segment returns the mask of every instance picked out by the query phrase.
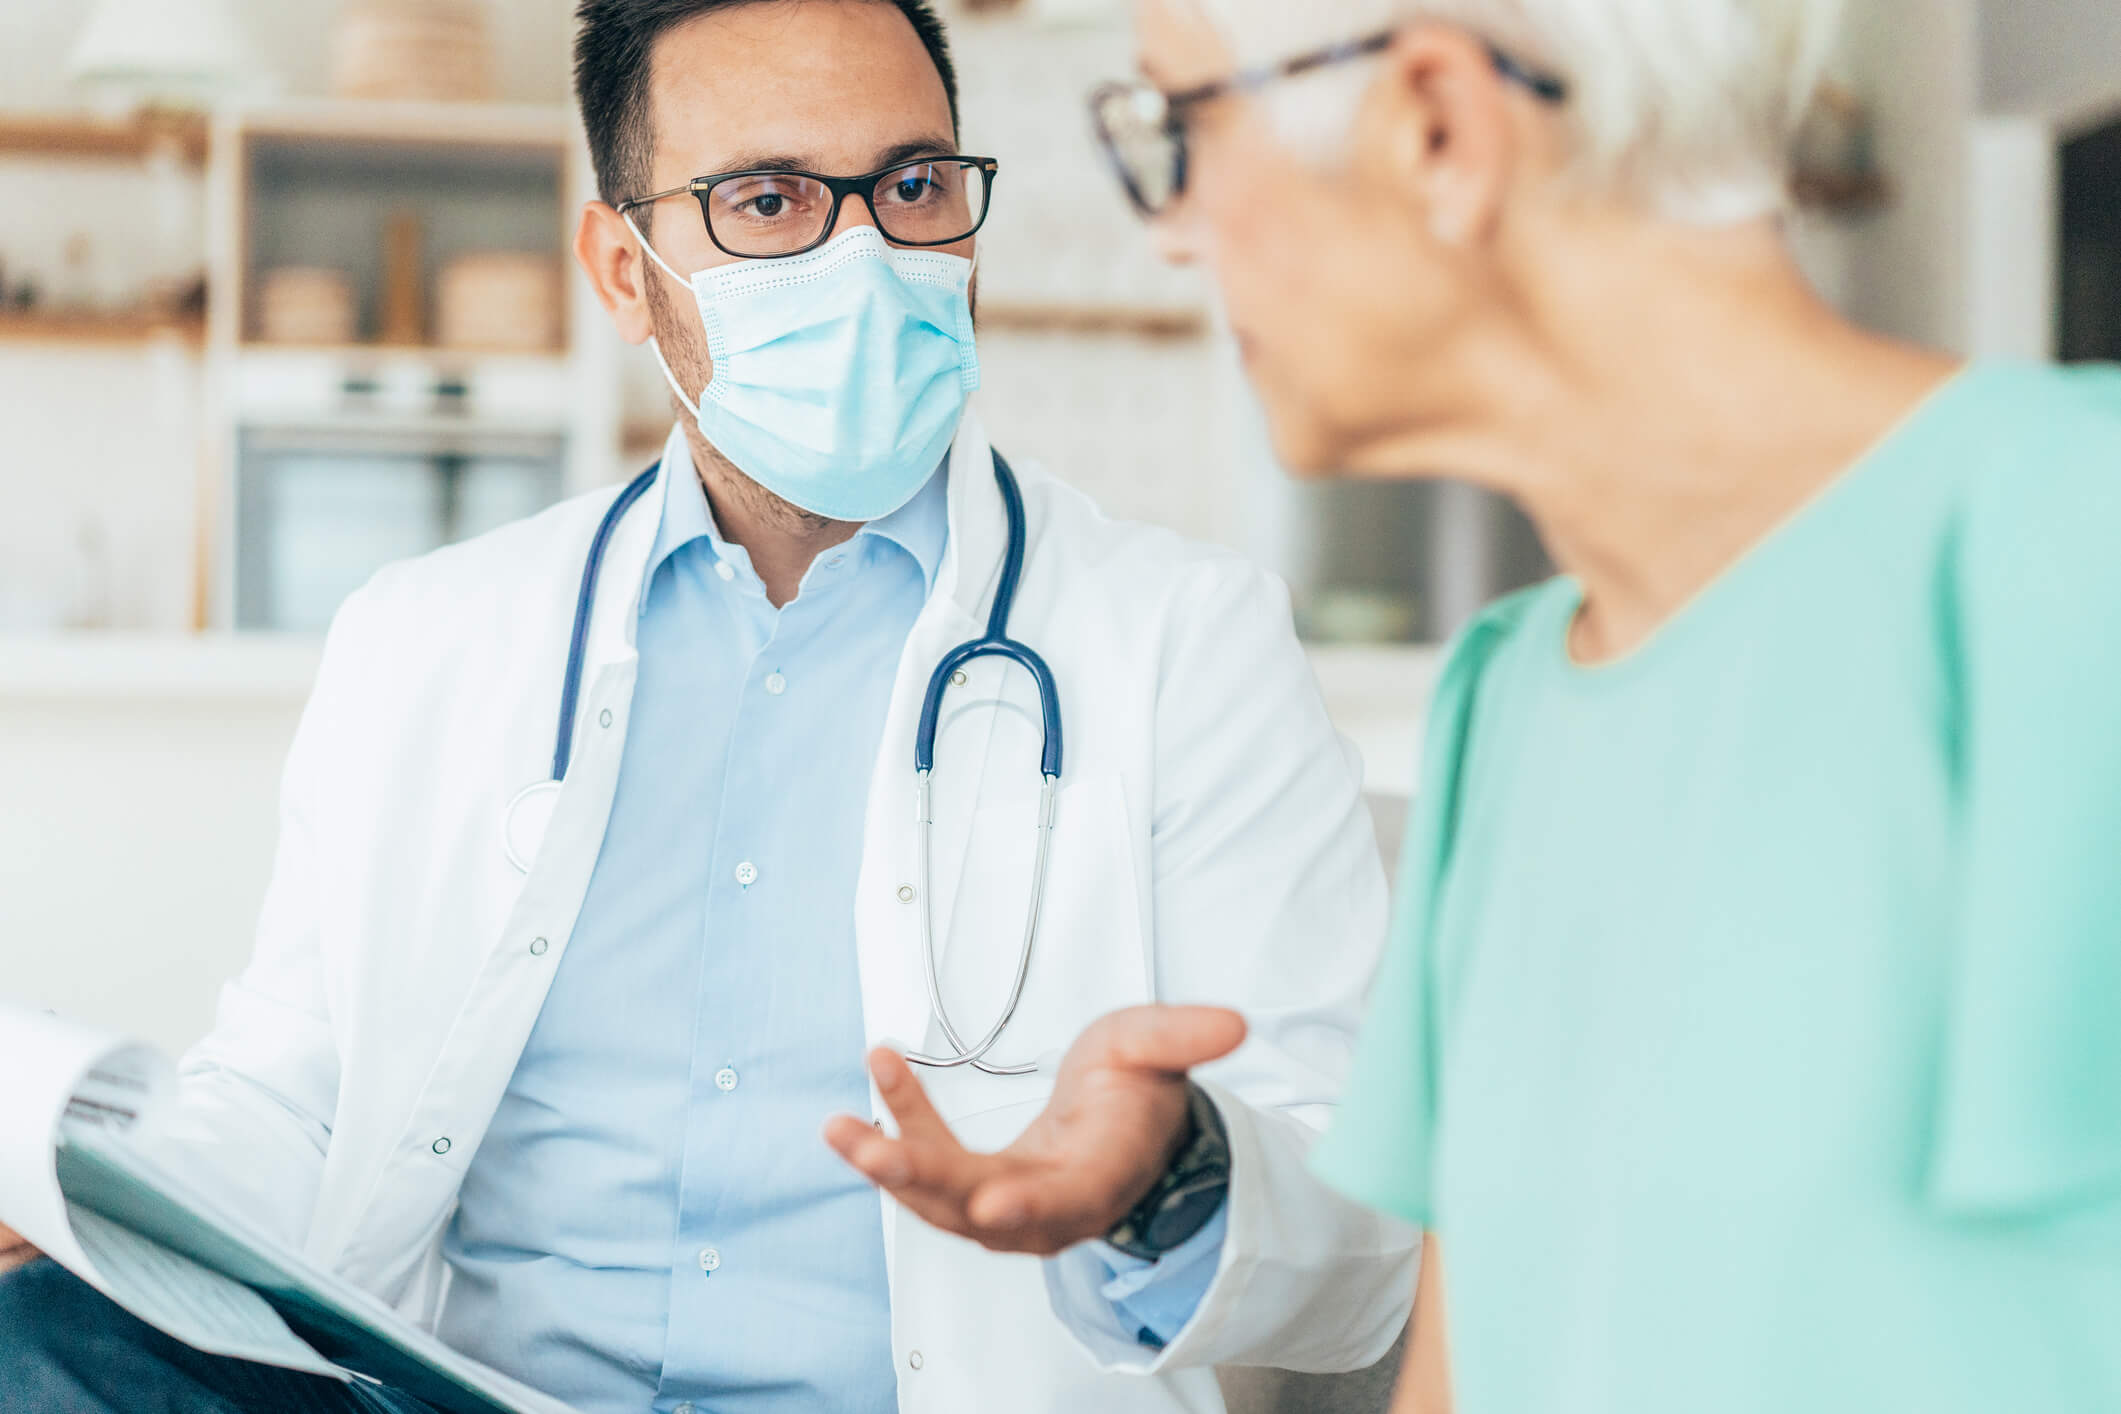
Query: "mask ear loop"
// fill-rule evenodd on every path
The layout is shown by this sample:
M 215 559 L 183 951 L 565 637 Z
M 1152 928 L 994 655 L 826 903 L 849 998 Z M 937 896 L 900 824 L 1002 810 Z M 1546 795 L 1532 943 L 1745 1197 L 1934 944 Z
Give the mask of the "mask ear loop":
M 696 421 L 701 417 L 698 403 L 686 394 L 671 369 L 655 336 L 651 335 L 647 342 L 668 384 L 680 402 Z M 692 285 L 664 260 L 647 241 L 628 212 L 621 217 L 647 256 L 672 279 L 690 290 Z

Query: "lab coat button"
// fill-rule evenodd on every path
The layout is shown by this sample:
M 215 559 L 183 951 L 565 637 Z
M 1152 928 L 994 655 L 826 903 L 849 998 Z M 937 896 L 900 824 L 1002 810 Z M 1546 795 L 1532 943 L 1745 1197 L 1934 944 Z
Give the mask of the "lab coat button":
M 451 1140 L 446 1137 L 441 1137 L 432 1142 L 432 1152 L 438 1155 L 446 1155 L 452 1147 Z
M 777 672 L 770 675 L 764 680 L 764 687 L 768 694 L 778 696 L 785 693 L 787 686 L 787 679 L 781 674 Z
M 901 903 L 910 904 L 917 898 L 917 891 L 911 884 L 901 885 L 897 892 L 897 897 Z
M 543 937 L 537 937 L 530 943 L 529 948 L 531 955 L 541 957 L 547 953 L 549 946 L 548 940 Z
M 702 1248 L 698 1258 L 699 1264 L 703 1272 L 710 1274 L 719 1269 L 721 1262 L 721 1255 L 717 1249 L 712 1247 Z
M 724 1067 L 715 1073 L 714 1082 L 719 1090 L 725 1093 L 733 1092 L 739 1084 L 739 1075 L 732 1067 Z
M 608 728 L 612 725 L 613 719 L 613 715 L 609 709 L 603 709 L 599 715 L 599 723 L 601 727 Z
M 951 681 L 954 686 L 963 687 L 967 685 L 969 680 L 967 673 L 962 670 L 958 670 L 952 673 Z
M 910 1368 L 917 1371 L 923 1368 L 924 1358 L 920 1351 L 914 1350 L 908 1354 L 908 1363 Z
M 741 887 L 748 888 L 756 882 L 760 874 L 754 863 L 745 861 L 736 866 L 734 873 L 735 880 Z

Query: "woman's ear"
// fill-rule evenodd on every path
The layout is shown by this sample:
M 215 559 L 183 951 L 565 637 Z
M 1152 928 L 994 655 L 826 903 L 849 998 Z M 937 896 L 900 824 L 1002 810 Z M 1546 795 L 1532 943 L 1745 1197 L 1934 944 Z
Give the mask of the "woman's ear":
M 640 344 L 654 333 L 647 293 L 642 282 L 651 275 L 633 233 L 614 208 L 600 200 L 586 203 L 579 221 L 574 244 L 576 258 L 622 337 L 630 343 Z
M 1403 193 L 1436 242 L 1461 247 L 1490 233 L 1497 222 L 1519 149 L 1510 95 L 1486 45 L 1464 31 L 1438 24 L 1417 24 L 1402 30 L 1388 49 L 1357 124 L 1357 161 L 1364 161 L 1364 148 L 1377 155 L 1367 161 L 1382 179 Z

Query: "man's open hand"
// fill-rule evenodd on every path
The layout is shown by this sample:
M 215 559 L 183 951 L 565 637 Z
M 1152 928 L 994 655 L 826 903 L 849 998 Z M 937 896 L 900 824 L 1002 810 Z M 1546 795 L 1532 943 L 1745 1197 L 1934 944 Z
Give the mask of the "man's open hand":
M 889 1138 L 854 1116 L 838 1116 L 826 1125 L 826 1139 L 852 1166 L 932 1225 L 998 1250 L 1049 1255 L 1108 1232 L 1143 1196 L 1170 1165 L 1185 1134 L 1188 1112 L 1187 1071 L 1235 1050 L 1246 1034 L 1241 1016 L 1218 1008 L 1151 1006 L 1112 1013 L 1090 1026 L 1065 1055 L 1047 1106 L 1016 1142 L 997 1154 L 975 1154 L 958 1144 L 902 1056 L 881 1047 L 869 1056 L 871 1071 L 899 1126 L 899 1138 Z

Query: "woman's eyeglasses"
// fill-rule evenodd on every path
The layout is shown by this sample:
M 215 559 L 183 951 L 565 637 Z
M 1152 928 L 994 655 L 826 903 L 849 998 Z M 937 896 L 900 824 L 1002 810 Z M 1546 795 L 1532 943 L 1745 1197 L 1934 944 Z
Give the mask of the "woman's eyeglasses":
M 955 155 L 917 159 L 861 176 L 841 178 L 812 172 L 776 169 L 738 171 L 697 178 L 681 187 L 625 201 L 616 208 L 621 216 L 656 201 L 684 195 L 696 196 L 711 242 L 724 253 L 740 258 L 775 258 L 801 254 L 822 245 L 832 234 L 845 199 L 860 198 L 883 237 L 901 246 L 943 246 L 966 240 L 983 226 L 998 162 L 993 158 Z
M 1229 95 L 1253 92 L 1285 79 L 1380 52 L 1393 42 L 1396 32 L 1387 31 L 1239 73 L 1223 80 L 1171 94 L 1143 81 L 1105 84 L 1090 96 L 1091 117 L 1099 141 L 1134 206 L 1146 218 L 1156 218 L 1184 193 L 1188 176 L 1186 115 L 1198 105 Z M 1529 68 L 1492 44 L 1487 48 L 1498 73 L 1548 103 L 1566 102 L 1569 90 L 1563 79 Z

